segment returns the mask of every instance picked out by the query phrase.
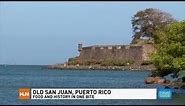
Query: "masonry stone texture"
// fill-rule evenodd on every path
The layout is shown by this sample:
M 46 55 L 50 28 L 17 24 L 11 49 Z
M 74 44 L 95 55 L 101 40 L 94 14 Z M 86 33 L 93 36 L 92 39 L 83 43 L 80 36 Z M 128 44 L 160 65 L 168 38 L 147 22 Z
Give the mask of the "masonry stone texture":
M 155 50 L 153 45 L 152 44 L 138 45 L 99 45 L 84 47 L 82 47 L 82 44 L 78 44 L 78 50 L 80 53 L 79 57 L 78 55 L 78 60 L 83 61 L 96 61 L 100 62 L 109 59 L 124 60 L 126 61 L 130 60 L 134 61 L 135 64 L 140 64 L 145 61 L 148 61 L 149 59 L 149 55 Z

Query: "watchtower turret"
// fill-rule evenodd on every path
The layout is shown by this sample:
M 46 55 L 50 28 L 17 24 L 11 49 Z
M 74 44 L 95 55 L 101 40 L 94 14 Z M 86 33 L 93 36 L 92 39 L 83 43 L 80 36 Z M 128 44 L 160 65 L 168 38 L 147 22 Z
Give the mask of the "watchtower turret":
M 78 46 L 78 51 L 80 52 L 82 49 L 82 43 L 79 43 Z

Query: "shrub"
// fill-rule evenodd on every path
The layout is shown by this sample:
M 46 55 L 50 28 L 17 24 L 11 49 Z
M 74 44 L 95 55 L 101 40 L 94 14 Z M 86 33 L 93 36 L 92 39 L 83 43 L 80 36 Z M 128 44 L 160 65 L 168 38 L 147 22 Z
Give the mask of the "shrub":
M 145 61 L 140 64 L 142 65 L 148 65 L 152 64 L 152 61 Z
M 181 21 L 183 22 L 177 22 L 169 25 L 165 31 L 163 32 L 158 31 L 158 36 L 161 36 L 160 41 L 162 41 L 155 45 L 157 51 L 153 53 L 152 52 L 151 59 L 152 61 L 156 67 L 159 75 L 162 76 L 164 76 L 172 73 L 174 77 L 178 77 L 178 75 L 184 75 L 181 71 L 185 70 L 185 21 Z M 181 74 L 178 74 L 179 73 Z

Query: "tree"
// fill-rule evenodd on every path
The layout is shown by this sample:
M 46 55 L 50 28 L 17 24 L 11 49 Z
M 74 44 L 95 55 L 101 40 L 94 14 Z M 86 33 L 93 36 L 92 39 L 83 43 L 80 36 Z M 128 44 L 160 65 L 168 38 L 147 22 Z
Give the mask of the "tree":
M 154 72 L 153 75 L 161 76 L 163 77 L 167 75 L 172 73 L 175 76 L 173 77 L 178 77 L 178 75 L 182 75 L 185 76 L 184 71 L 185 73 L 185 21 L 181 21 L 183 22 L 177 22 L 169 25 L 165 31 L 163 32 L 159 32 L 158 35 L 161 36 L 161 34 L 166 36 L 164 37 L 162 37 L 160 43 L 155 45 L 156 47 L 156 52 L 153 53 L 151 57 L 151 59 L 156 67 L 157 69 L 158 70 Z
M 156 43 L 158 42 L 158 38 L 159 38 L 155 32 L 156 30 L 160 31 L 158 30 L 164 30 L 167 25 L 171 23 L 176 21 L 169 13 L 165 12 L 162 11 L 158 9 L 157 9 L 150 8 L 146 9 L 142 11 L 138 11 L 132 18 L 132 22 L 133 34 L 134 32 L 132 43 L 137 43 L 137 39 L 138 40 L 142 38 L 147 38 L 147 40 L 152 40 Z

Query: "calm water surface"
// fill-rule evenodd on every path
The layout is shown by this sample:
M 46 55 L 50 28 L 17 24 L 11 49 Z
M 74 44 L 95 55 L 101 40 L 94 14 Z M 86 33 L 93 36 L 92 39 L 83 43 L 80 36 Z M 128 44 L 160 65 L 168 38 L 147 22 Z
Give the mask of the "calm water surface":
M 151 73 L 148 71 L 109 71 L 87 70 L 52 70 L 44 68 L 44 66 L 17 66 L 13 65 L 15 66 L 0 66 L 0 104 L 15 104 L 24 105 L 28 104 L 33 105 L 35 104 L 40 105 L 56 104 L 61 105 L 113 105 L 135 105 L 133 104 L 140 105 L 171 105 L 175 104 L 180 105 L 185 105 L 185 90 L 178 90 L 174 91 L 174 92 L 172 100 L 19 100 L 18 97 L 18 88 L 24 87 L 33 88 L 57 88 L 55 87 L 64 88 L 62 87 L 69 88 L 80 88 L 78 87 L 85 88 L 160 88 L 160 86 L 156 85 L 148 85 L 144 84 L 144 78 L 145 78 Z

